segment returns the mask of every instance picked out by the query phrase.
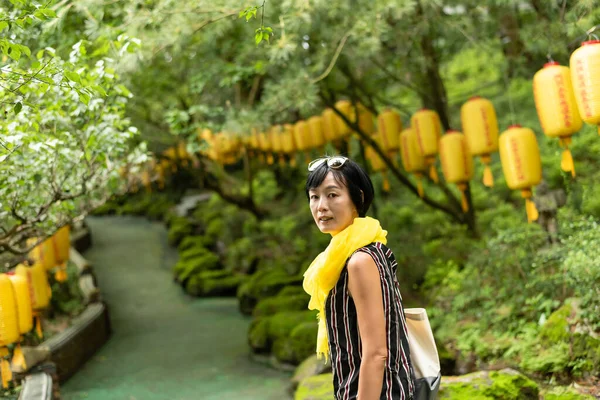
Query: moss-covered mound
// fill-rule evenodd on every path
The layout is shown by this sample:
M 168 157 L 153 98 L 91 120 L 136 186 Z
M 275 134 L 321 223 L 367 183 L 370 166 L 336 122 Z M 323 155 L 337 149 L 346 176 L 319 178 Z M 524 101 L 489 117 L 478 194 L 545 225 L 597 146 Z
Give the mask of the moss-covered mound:
M 260 300 L 254 309 L 252 315 L 257 317 L 273 315 L 279 312 L 286 311 L 299 311 L 306 310 L 309 302 L 309 296 L 305 293 L 303 294 L 285 295 L 279 294 L 276 296 L 267 298 Z
M 285 287 L 291 285 L 300 285 L 304 277 L 296 275 L 290 275 L 281 270 L 262 270 L 254 274 L 247 282 L 240 286 L 237 295 L 239 302 L 240 311 L 244 314 L 251 315 L 254 308 L 260 300 L 277 294 Z
M 506 369 L 499 371 L 481 371 L 457 377 L 443 377 L 439 394 L 439 400 L 462 400 L 466 399 L 473 400 L 538 400 L 539 396 L 539 389 L 536 383 L 525 376 L 511 369 Z
M 578 393 L 575 389 L 568 387 L 557 387 L 542 393 L 544 400 L 595 400 L 594 396 L 582 394 Z
M 183 238 L 192 234 L 193 230 L 193 225 L 191 221 L 184 217 L 174 216 L 176 217 L 170 217 L 170 224 L 168 232 L 168 241 L 170 245 L 177 246 Z
M 600 339 L 594 338 L 591 332 L 591 328 L 587 327 L 579 316 L 579 309 L 575 300 L 571 300 L 551 314 L 540 330 L 538 338 L 527 347 L 527 351 L 523 354 L 520 366 L 526 371 L 533 373 L 553 374 L 567 372 L 574 376 L 583 376 L 588 375 L 597 376 L 600 372 Z
M 273 353 L 278 361 L 287 363 L 297 365 L 315 353 L 318 327 L 317 320 L 304 322 L 294 327 L 288 336 L 277 339 L 273 345 Z
M 212 271 L 219 270 L 221 267 L 218 256 L 207 249 L 203 247 L 197 247 L 185 251 L 180 254 L 180 258 L 173 268 L 175 279 L 179 282 L 184 283 L 189 279 L 197 275 L 207 271 Z
M 192 295 L 204 297 L 215 296 L 234 296 L 239 285 L 243 281 L 244 277 L 240 275 L 235 275 L 228 271 L 218 270 L 216 271 L 205 271 L 194 275 L 188 279 L 185 285 L 186 292 Z
M 255 353 L 269 353 L 272 349 L 274 354 L 279 361 L 293 364 L 297 364 L 304 360 L 307 356 L 312 354 L 316 345 L 316 312 L 307 310 L 303 311 L 281 312 L 271 316 L 257 318 L 252 322 L 248 332 L 248 341 L 250 346 Z M 314 328 L 310 328 L 311 324 Z
M 333 387 L 333 377 L 331 373 L 323 374 L 309 377 L 301 381 L 295 393 L 294 400 L 331 400 L 334 398 Z
M 211 239 L 205 236 L 196 235 L 192 236 L 188 236 L 182 239 L 178 246 L 178 251 L 181 253 L 185 252 L 185 251 L 200 247 L 206 248 L 210 248 L 214 243 Z

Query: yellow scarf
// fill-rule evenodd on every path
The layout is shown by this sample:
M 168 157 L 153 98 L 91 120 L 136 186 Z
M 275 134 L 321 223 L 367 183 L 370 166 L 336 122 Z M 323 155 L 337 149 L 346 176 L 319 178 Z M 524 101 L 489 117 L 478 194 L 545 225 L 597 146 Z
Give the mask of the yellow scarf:
M 311 296 L 308 308 L 312 310 L 318 310 L 318 317 L 319 321 L 316 353 L 319 357 L 324 356 L 327 361 L 329 351 L 326 322 L 325 303 L 330 291 L 336 284 L 348 258 L 358 249 L 374 242 L 386 243 L 387 231 L 383 230 L 378 220 L 368 217 L 363 218 L 355 218 L 352 224 L 342 231 L 333 236 L 326 250 L 318 255 L 304 274 L 303 289 Z

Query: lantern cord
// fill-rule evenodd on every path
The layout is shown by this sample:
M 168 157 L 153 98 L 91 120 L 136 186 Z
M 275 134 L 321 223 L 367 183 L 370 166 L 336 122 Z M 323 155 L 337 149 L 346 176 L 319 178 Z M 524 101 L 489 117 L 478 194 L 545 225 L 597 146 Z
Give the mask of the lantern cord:
M 537 220 L 539 216 L 539 214 L 534 202 L 531 200 L 532 194 L 532 193 L 530 189 L 524 189 L 521 191 L 521 195 L 526 201 L 526 211 L 528 222 L 530 223 Z
M 548 52 L 547 57 L 549 63 L 554 62 L 554 60 L 550 52 L 549 54 Z
M 423 185 L 421 179 L 419 175 L 416 176 L 417 182 L 417 189 L 419 197 L 422 198 L 424 197 L 424 192 Z
M 0 348 L 0 373 L 2 384 L 2 388 L 7 389 L 10 381 L 12 380 L 12 374 L 9 363 L 4 357 L 8 356 L 8 349 L 5 347 Z
M 56 271 L 55 276 L 56 281 L 61 283 L 66 282 L 68 277 L 67 278 L 66 265 L 67 264 L 63 263 L 62 264 L 58 266 L 58 270 Z
M 25 360 L 20 343 L 17 343 L 13 353 L 13 357 L 11 363 L 13 367 L 19 367 L 19 369 L 24 371 L 27 370 L 26 360 Z
M 565 137 L 559 139 L 560 146 L 564 148 L 561 159 L 561 169 L 566 172 L 571 172 L 573 179 L 575 176 L 575 170 L 572 155 L 568 146 L 571 142 L 571 137 Z
M 43 339 L 44 336 L 43 333 L 41 321 L 41 317 L 38 313 L 34 315 L 35 319 L 35 329 L 39 339 Z
M 485 165 L 484 170 L 483 182 L 486 187 L 490 187 L 490 188 L 494 186 L 494 178 L 492 173 L 491 168 L 489 165 Z
M 439 179 L 437 171 L 435 167 L 435 164 L 432 163 L 430 166 L 429 175 L 433 182 L 437 184 L 438 182 L 439 184 Z
M 459 186 L 458 187 L 461 192 L 461 204 L 462 210 L 465 214 L 469 211 L 469 204 L 465 193 L 467 188 L 466 184 L 462 183 L 461 183 L 457 185 Z
M 382 171 L 383 179 L 383 191 L 387 193 L 391 190 L 389 180 L 385 171 Z
M 491 158 L 489 154 L 485 154 L 481 156 L 482 163 L 484 164 L 484 171 L 483 182 L 486 187 L 493 187 L 494 185 L 494 180 L 490 165 L 491 159 Z

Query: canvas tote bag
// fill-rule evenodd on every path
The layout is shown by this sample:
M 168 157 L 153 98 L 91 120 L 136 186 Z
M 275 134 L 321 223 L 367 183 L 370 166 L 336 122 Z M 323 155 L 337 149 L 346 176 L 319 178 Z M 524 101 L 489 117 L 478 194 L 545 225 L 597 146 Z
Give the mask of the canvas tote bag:
M 404 310 L 408 333 L 408 338 L 410 349 L 410 354 L 415 376 L 415 387 L 414 400 L 435 400 L 441 383 L 441 371 L 439 358 L 433 335 L 425 308 L 409 308 Z

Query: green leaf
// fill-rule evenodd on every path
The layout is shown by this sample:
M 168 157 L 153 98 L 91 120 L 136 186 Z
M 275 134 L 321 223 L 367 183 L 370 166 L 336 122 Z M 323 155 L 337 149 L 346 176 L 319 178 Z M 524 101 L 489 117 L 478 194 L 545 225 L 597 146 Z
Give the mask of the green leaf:
M 40 10 L 36 10 L 33 15 L 40 20 L 43 21 L 47 20 L 47 18 Z
M 21 102 L 16 102 L 13 108 L 13 109 L 15 113 L 16 114 L 20 113 L 21 109 L 22 111 L 23 106 Z
M 262 33 L 259 32 L 255 34 L 255 41 L 256 45 L 261 44 L 259 43 L 263 40 L 263 36 Z
M 246 14 L 246 10 L 242 10 L 244 11 L 240 11 L 238 19 L 239 18 L 241 18 Z
M 263 39 L 267 41 L 268 43 L 270 39 L 270 38 L 269 34 L 266 32 L 264 32 L 263 35 Z
M 90 96 L 87 94 L 83 93 L 79 93 L 79 97 L 81 102 L 83 102 L 86 106 L 89 105 Z
M 42 8 L 37 11 L 40 11 L 44 15 L 49 18 L 57 18 L 57 15 L 55 11 L 51 9 L 47 8 Z
M 37 52 L 36 57 L 38 60 L 42 59 L 42 58 L 44 54 L 44 49 L 42 49 Z
M 6 21 L 0 21 L 0 31 L 1 31 L 5 29 L 9 28 L 9 23 Z
M 20 28 L 24 28 L 25 23 L 25 19 L 23 18 L 19 18 L 21 19 L 16 19 L 15 22 Z
M 23 45 L 18 45 L 21 52 L 25 54 L 29 57 L 31 56 L 31 51 L 27 46 Z
M 64 71 L 64 74 L 67 79 L 74 82 L 81 84 L 81 80 L 80 76 L 76 72 L 68 71 Z
M 21 50 L 19 49 L 19 45 L 11 44 L 8 53 L 9 57 L 16 61 L 19 61 L 21 54 Z
M 98 93 L 99 93 L 103 96 L 107 96 L 105 89 L 98 85 L 94 85 L 93 87 L 92 85 L 92 89 Z
M 246 14 L 246 22 L 247 22 L 252 18 L 252 14 L 251 13 L 247 13 L 249 14 Z

